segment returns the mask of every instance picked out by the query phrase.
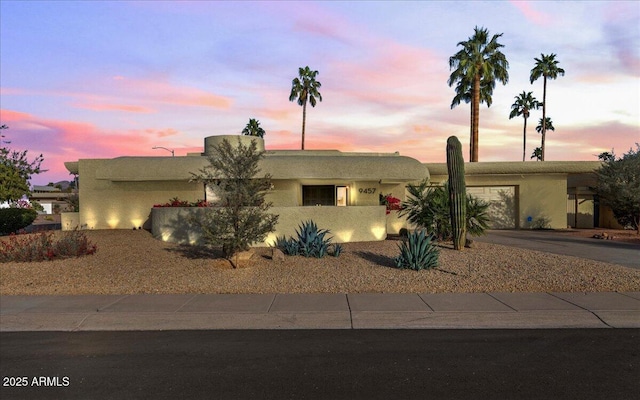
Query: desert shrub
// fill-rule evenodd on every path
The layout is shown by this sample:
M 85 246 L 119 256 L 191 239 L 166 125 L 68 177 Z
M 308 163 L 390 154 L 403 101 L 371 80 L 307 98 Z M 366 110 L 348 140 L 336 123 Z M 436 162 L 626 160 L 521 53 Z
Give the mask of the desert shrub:
M 186 200 L 181 200 L 177 197 L 171 199 L 166 203 L 154 204 L 154 208 L 177 207 L 210 207 L 212 204 L 204 200 L 198 200 L 194 202 L 190 202 Z
M 452 232 L 447 182 L 442 186 L 430 185 L 428 180 L 424 180 L 417 185 L 407 185 L 408 199 L 402 202 L 400 216 L 407 215 L 408 221 L 417 226 L 427 230 L 435 237 L 442 240 L 449 240 L 452 236 Z M 489 227 L 488 203 L 471 195 L 467 194 L 466 199 L 466 231 L 473 236 L 482 236 Z
M 396 267 L 400 269 L 410 269 L 418 271 L 424 269 L 435 268 L 438 264 L 439 250 L 434 244 L 434 239 L 432 235 L 427 235 L 425 231 L 421 230 L 410 233 L 398 246 L 400 250 L 400 255 L 395 258 Z
M 391 211 L 397 211 L 401 210 L 401 200 L 393 196 L 391 193 L 385 195 L 381 194 L 379 196 L 379 204 L 385 206 L 387 215 L 391 213 Z
M 542 230 L 551 229 L 550 226 L 550 221 L 551 221 L 548 217 L 544 216 L 539 216 L 537 217 L 532 219 L 530 227 L 535 230 Z
M 36 210 L 29 208 L 2 208 L 0 211 L 0 235 L 7 235 L 18 231 L 30 225 L 34 221 L 37 216 Z
M 486 202 L 471 195 L 467 195 L 466 211 L 467 219 L 467 226 L 466 224 L 467 233 L 474 236 L 480 236 L 484 234 L 487 229 L 489 229 L 489 215 L 488 213 L 489 203 Z
M 312 257 L 321 258 L 328 254 L 331 244 L 332 237 L 326 237 L 331 231 L 324 229 L 319 229 L 316 223 L 311 220 L 302 223 L 296 231 L 297 238 L 290 237 L 288 239 L 283 236 L 276 239 L 275 247 L 279 248 L 285 255 L 301 255 L 307 257 Z M 339 256 L 342 251 L 342 246 L 337 244 L 333 246 L 333 251 L 332 255 Z
M 12 235 L 8 239 L 0 241 L 0 262 L 31 262 L 83 256 L 93 254 L 97 251 L 97 246 L 90 241 L 82 231 L 75 230 L 63 232 L 60 238 L 56 240 L 53 233 L 47 233 L 43 232 L 35 234 L 19 235 Z

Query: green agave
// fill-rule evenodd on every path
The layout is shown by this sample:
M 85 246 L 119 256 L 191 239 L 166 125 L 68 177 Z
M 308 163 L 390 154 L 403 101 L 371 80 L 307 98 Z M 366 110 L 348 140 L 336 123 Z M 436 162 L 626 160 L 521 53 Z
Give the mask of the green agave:
M 282 250 L 285 255 L 301 255 L 307 257 L 312 257 L 321 258 L 328 254 L 332 238 L 327 236 L 331 231 L 324 229 L 318 229 L 317 224 L 311 220 L 301 223 L 296 231 L 297 239 L 291 237 L 287 239 L 283 236 L 277 238 L 274 246 Z M 334 244 L 332 256 L 339 256 L 342 250 L 341 246 Z
M 424 269 L 435 268 L 438 264 L 439 250 L 434 244 L 433 236 L 425 234 L 425 230 L 411 232 L 404 241 L 398 246 L 400 250 L 400 255 L 395 258 L 396 267 L 400 269 L 410 269 L 418 271 Z

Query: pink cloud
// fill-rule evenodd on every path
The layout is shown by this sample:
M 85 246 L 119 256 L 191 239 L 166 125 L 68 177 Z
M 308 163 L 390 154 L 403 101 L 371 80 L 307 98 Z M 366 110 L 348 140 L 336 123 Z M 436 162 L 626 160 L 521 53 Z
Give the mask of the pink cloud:
M 47 182 L 69 179 L 68 172 L 64 166 L 64 162 L 92 158 L 109 158 L 127 155 L 134 156 L 159 155 L 152 147 L 158 145 L 157 139 L 161 137 L 168 137 L 180 135 L 179 131 L 172 128 L 158 129 L 150 128 L 141 130 L 119 131 L 104 130 L 88 123 L 40 118 L 32 115 L 11 110 L 1 109 L 0 116 L 2 123 L 8 125 L 9 129 L 3 132 L 11 142 L 10 147 L 17 150 L 28 150 L 28 154 L 32 157 L 42 153 L 44 157 L 44 162 L 42 166 L 47 172 L 34 177 L 33 182 Z M 176 155 L 185 155 L 188 148 L 183 149 L 176 147 Z M 201 147 L 194 152 L 203 151 Z
M 117 95 L 127 98 L 132 98 L 153 103 L 161 103 L 174 105 L 217 108 L 220 109 L 227 109 L 231 106 L 232 102 L 230 98 L 213 94 L 200 89 L 186 86 L 174 85 L 161 78 L 155 79 L 133 79 L 120 76 L 113 77 L 111 84 L 115 87 Z
M 86 109 L 96 111 L 120 111 L 134 113 L 155 113 L 156 111 L 150 108 L 146 107 L 131 105 L 119 104 L 97 103 L 76 103 L 72 105 L 77 108 Z
M 165 137 L 178 135 L 180 132 L 174 129 L 170 128 L 162 130 L 148 129 L 145 130 L 146 133 L 153 134 L 158 137 Z
M 25 120 L 32 117 L 29 114 L 5 109 L 0 109 L 0 123 L 5 124 L 13 122 L 17 122 Z
M 527 1 L 519 1 L 511 0 L 510 3 L 520 11 L 524 15 L 526 19 L 538 25 L 544 26 L 549 25 L 552 20 L 553 19 L 551 15 L 544 13 L 533 8 L 533 2 Z

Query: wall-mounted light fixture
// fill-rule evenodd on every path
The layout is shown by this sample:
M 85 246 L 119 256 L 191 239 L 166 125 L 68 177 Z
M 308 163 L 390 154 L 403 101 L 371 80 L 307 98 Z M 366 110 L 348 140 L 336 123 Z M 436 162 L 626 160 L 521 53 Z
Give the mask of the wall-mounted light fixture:
M 151 148 L 154 149 L 163 149 L 170 152 L 172 155 L 173 158 L 175 156 L 174 151 L 174 150 L 166 148 L 167 147 L 155 146 Z

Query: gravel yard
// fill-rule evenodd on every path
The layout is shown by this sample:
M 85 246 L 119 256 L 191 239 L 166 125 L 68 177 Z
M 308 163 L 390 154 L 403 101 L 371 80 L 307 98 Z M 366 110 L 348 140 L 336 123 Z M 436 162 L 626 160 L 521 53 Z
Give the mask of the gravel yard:
M 302 257 L 287 257 L 282 263 L 270 259 L 271 249 L 258 247 L 253 258 L 234 270 L 226 260 L 213 258 L 209 252 L 156 240 L 146 231 L 105 230 L 101 231 L 87 231 L 87 236 L 99 247 L 96 254 L 80 258 L 32 263 L 0 263 L 0 295 L 182 293 L 425 293 L 452 292 L 555 292 L 640 291 L 640 270 L 589 260 L 476 242 L 473 248 L 458 253 L 445 244 L 440 248 L 440 264 L 437 269 L 417 272 L 395 269 L 393 259 L 398 253 L 397 240 L 345 244 L 343 254 L 338 258 L 309 259 Z

